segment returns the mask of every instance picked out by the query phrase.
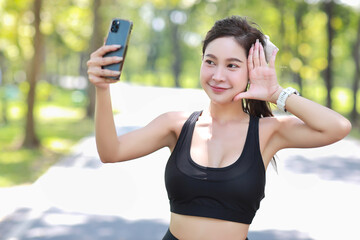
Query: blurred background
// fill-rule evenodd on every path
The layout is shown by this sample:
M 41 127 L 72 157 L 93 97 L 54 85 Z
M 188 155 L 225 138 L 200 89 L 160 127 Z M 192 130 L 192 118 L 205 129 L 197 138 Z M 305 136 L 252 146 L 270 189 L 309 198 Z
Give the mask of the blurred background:
M 147 1 L 133 0 L 129 1 L 111 0 L 0 0 L 0 187 L 7 187 L 32 183 L 62 156 L 67 154 L 78 141 L 93 132 L 94 98 L 94 89 L 88 84 L 86 62 L 89 58 L 90 53 L 101 46 L 107 33 L 111 19 L 117 17 L 133 20 L 134 25 L 122 79 L 132 84 L 184 88 L 199 88 L 198 78 L 201 61 L 201 45 L 204 36 L 217 19 L 232 15 L 240 15 L 256 22 L 280 49 L 277 59 L 278 76 L 282 85 L 295 87 L 306 97 L 336 110 L 350 119 L 354 127 L 352 135 L 359 137 L 360 94 L 359 90 L 360 74 L 360 4 L 358 0 L 248 0 L 157 0 Z
M 149 119 L 163 110 L 178 110 L 179 106 L 196 109 L 208 100 L 200 89 L 198 77 L 201 60 L 201 47 L 204 36 L 216 20 L 233 15 L 241 15 L 257 23 L 261 29 L 279 48 L 276 65 L 279 81 L 283 87 L 291 86 L 299 89 L 303 96 L 334 109 L 350 119 L 353 125 L 351 137 L 324 148 L 295 151 L 290 149 L 279 153 L 279 175 L 271 167 L 267 173 L 267 196 L 249 234 L 251 240 L 300 240 L 360 239 L 359 224 L 360 209 L 356 208 L 360 199 L 360 175 L 359 170 L 360 140 L 360 0 L 134 0 L 0 0 L 0 240 L 57 239 L 129 239 L 160 239 L 168 228 L 169 212 L 163 177 L 163 172 L 169 152 L 164 149 L 146 157 L 145 161 L 133 161 L 112 165 L 100 164 L 96 150 L 94 136 L 94 87 L 88 83 L 86 63 L 91 53 L 102 45 L 113 17 L 132 20 L 134 25 L 121 82 L 111 86 L 117 132 L 122 133 L 143 125 Z M 332 219 L 342 219 L 341 223 Z

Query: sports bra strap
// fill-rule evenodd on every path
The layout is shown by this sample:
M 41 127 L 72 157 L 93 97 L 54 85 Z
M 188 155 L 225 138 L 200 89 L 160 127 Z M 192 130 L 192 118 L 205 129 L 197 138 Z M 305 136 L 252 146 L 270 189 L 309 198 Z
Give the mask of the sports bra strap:
M 183 145 L 186 138 L 189 133 L 189 128 L 193 125 L 191 124 L 196 123 L 197 120 L 200 115 L 201 115 L 202 111 L 196 111 L 195 113 L 194 111 L 186 121 L 183 126 L 180 133 L 177 143 L 173 152 L 174 152 Z

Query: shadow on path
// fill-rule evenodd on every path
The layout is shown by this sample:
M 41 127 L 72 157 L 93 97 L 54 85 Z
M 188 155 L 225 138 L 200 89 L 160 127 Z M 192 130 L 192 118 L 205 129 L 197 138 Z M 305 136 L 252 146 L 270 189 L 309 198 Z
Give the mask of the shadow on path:
M 155 220 L 149 220 L 129 221 L 119 217 L 113 216 L 90 215 L 63 211 L 55 208 L 51 208 L 42 214 L 42 216 L 32 221 L 30 226 L 18 236 L 15 236 L 17 240 L 71 240 L 77 239 L 86 240 L 157 240 L 161 239 L 167 230 L 168 225 Z M 20 209 L 9 218 L 0 223 L 0 239 L 4 240 L 10 237 L 8 232 L 12 226 L 18 225 L 31 214 L 31 209 Z
M 102 167 L 103 163 L 101 162 L 97 153 L 96 146 L 93 146 L 94 144 L 94 136 L 91 136 L 93 140 L 87 143 L 84 143 L 81 149 L 82 151 L 65 157 L 54 166 L 63 167 L 80 167 L 84 169 L 97 169 Z M 116 130 L 118 135 L 122 135 L 140 128 L 140 126 L 123 126 L 121 127 L 117 127 Z M 93 151 L 89 154 L 86 153 L 90 151 Z M 95 154 L 92 152 L 96 150 Z M 95 147 L 95 149 L 91 149 L 94 148 Z
M 309 159 L 303 156 L 297 155 L 292 158 L 291 161 L 286 161 L 285 167 L 289 170 L 297 173 L 306 174 L 317 174 L 321 178 L 327 180 L 337 180 L 344 181 L 357 184 L 360 184 L 360 158 L 346 158 L 335 156 L 324 157 L 315 159 Z
M 76 239 L 87 240 L 161 240 L 169 225 L 156 220 L 147 220 L 131 221 L 115 216 L 88 215 L 80 213 L 66 212 L 56 208 L 52 208 L 42 213 L 41 217 L 32 220 L 26 230 L 17 235 L 15 239 L 20 240 L 72 240 Z M 265 230 L 267 231 L 253 231 L 248 234 L 250 240 L 306 240 L 313 240 L 299 232 L 293 231 Z M 27 219 L 31 213 L 30 209 L 23 208 L 18 210 L 8 218 L 0 223 L 0 240 L 8 240 L 9 234 L 13 227 L 24 224 L 24 219 Z
M 269 230 L 264 230 L 266 231 L 250 231 L 248 235 L 249 240 L 312 240 L 314 239 L 310 238 L 305 234 L 294 230 L 292 231 Z

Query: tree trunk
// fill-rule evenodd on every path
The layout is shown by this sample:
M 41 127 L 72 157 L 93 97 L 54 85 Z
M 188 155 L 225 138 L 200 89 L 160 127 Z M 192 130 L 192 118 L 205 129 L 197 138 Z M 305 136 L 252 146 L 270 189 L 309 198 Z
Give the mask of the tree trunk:
M 1 109 L 2 109 L 2 120 L 1 120 L 4 125 L 8 124 L 7 113 L 8 106 L 7 101 L 6 90 L 5 85 L 6 87 L 5 80 L 6 70 L 5 58 L 1 52 L 0 53 L 0 87 L 4 88 L 3 89 Z
M 179 30 L 179 25 L 170 21 L 170 28 L 172 40 L 172 50 L 174 58 L 172 67 L 174 79 L 175 81 L 175 87 L 180 87 L 180 75 L 182 67 L 182 61 L 180 41 Z
M 296 31 L 296 43 L 294 51 L 295 52 L 297 57 L 302 61 L 303 65 L 306 65 L 306 59 L 299 54 L 298 47 L 302 42 L 302 36 L 304 27 L 303 20 L 304 15 L 308 12 L 308 4 L 305 2 L 298 2 L 296 5 L 295 11 L 294 13 L 295 17 Z M 295 78 L 295 82 L 298 83 L 299 87 L 299 91 L 302 96 L 303 94 L 303 80 L 301 77 L 299 72 L 296 72 L 294 78 Z
M 36 91 L 36 84 L 41 72 L 41 67 L 43 63 L 42 59 L 43 47 L 43 36 L 40 30 L 40 13 L 42 4 L 42 0 L 34 0 L 33 8 L 35 21 L 34 22 L 35 34 L 33 40 L 34 51 L 34 55 L 30 63 L 28 70 L 27 79 L 29 83 L 29 90 L 27 98 L 27 102 L 28 106 L 26 120 L 25 133 L 25 137 L 22 146 L 29 148 L 37 148 L 40 144 L 40 143 L 35 131 L 34 110 Z
M 358 120 L 357 103 L 357 93 L 359 88 L 360 74 L 360 16 L 358 22 L 357 36 L 356 41 L 354 45 L 354 50 L 353 55 L 355 66 L 356 71 L 355 72 L 353 86 L 352 88 L 353 92 L 353 108 L 351 114 L 351 119 L 355 124 Z
M 333 12 L 334 4 L 333 0 L 331 0 L 325 2 L 325 14 L 326 12 L 328 18 L 327 25 L 327 39 L 328 43 L 327 56 L 328 65 L 326 69 L 325 70 L 325 77 L 324 79 L 327 90 L 327 93 L 326 106 L 330 108 L 332 107 L 331 92 L 333 86 L 332 65 L 333 60 L 332 53 L 332 45 L 334 34 L 334 30 L 331 24 L 331 21 L 333 17 Z
M 88 60 L 90 57 L 90 53 L 94 51 L 100 47 L 103 43 L 103 38 L 101 30 L 101 24 L 102 20 L 99 11 L 101 4 L 101 0 L 94 0 L 93 3 L 93 9 L 92 7 L 93 15 L 93 31 L 91 39 L 90 44 L 89 50 L 90 52 L 87 57 Z M 87 117 L 94 118 L 95 110 L 95 89 L 94 85 L 90 84 L 89 84 L 87 89 L 88 97 L 87 113 Z M 87 74 L 85 74 L 85 77 L 87 77 Z

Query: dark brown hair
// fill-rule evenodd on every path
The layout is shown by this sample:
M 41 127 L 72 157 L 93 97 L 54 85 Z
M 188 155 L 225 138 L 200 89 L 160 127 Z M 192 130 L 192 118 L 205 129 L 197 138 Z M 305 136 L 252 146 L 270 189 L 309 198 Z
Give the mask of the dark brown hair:
M 214 25 L 207 34 L 203 42 L 203 46 L 202 50 L 203 56 L 206 48 L 210 42 L 218 38 L 231 36 L 244 48 L 246 52 L 246 56 L 248 56 L 251 47 L 258 38 L 260 42 L 265 48 L 265 37 L 263 33 L 255 26 L 259 26 L 253 22 L 249 22 L 244 18 L 237 16 L 233 16 L 216 21 Z M 244 111 L 252 116 L 263 117 L 273 116 L 269 103 L 264 101 L 249 99 L 243 99 L 242 103 Z

